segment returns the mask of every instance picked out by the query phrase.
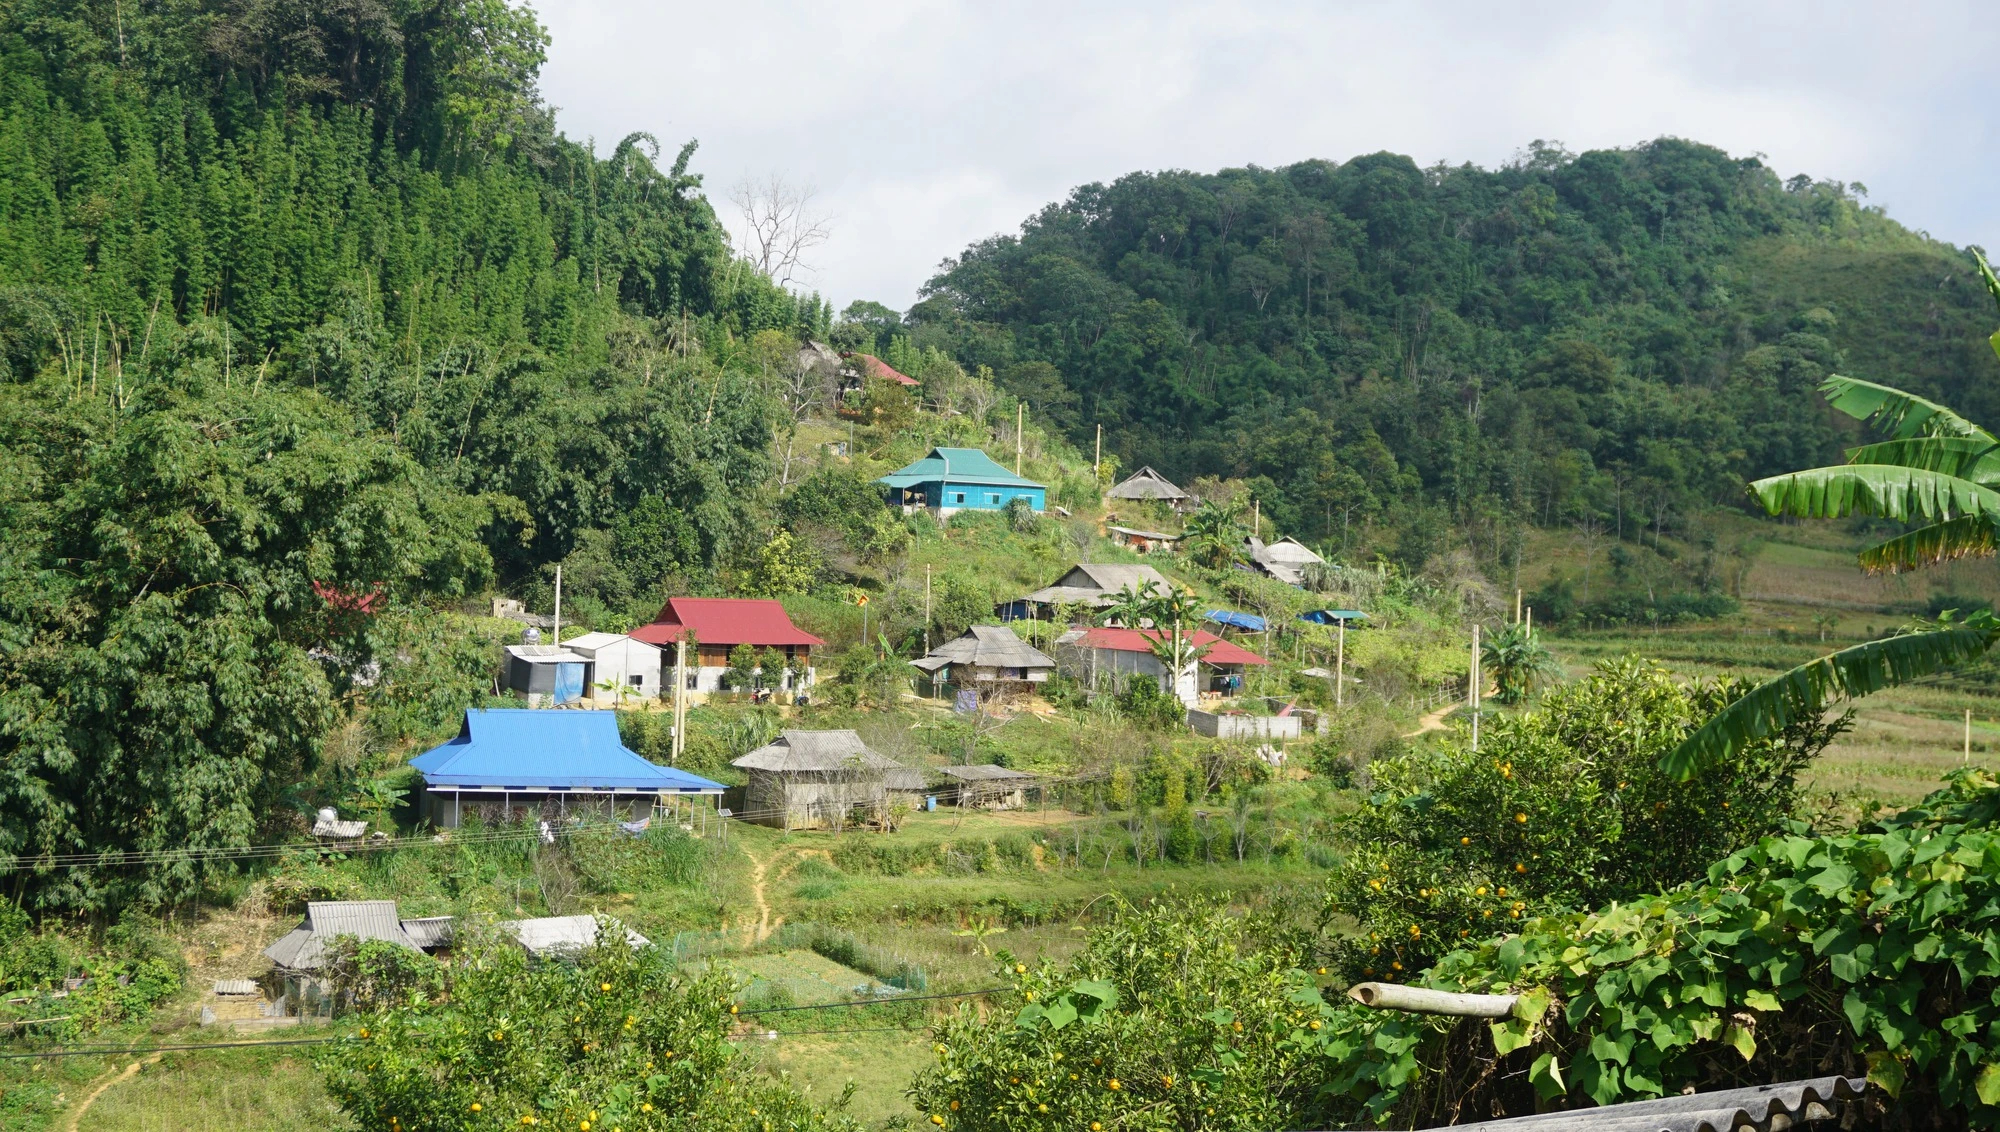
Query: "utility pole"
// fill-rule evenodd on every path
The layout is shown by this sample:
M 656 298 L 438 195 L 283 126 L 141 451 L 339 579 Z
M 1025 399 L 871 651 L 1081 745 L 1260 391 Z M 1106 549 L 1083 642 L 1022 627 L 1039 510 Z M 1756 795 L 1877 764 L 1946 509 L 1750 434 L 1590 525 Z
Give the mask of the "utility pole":
M 1522 621 L 1522 593 L 1521 589 L 1517 587 L 1514 614 L 1514 622 L 1519 625 Z
M 562 568 L 559 564 L 556 568 L 554 599 L 554 624 L 552 634 L 552 644 L 560 645 L 561 608 L 562 604 Z
M 1962 760 L 1962 764 L 1969 764 L 1971 733 L 1971 711 L 1968 707 L 1965 712 L 1964 721 L 1964 742 Z
M 1017 402 L 1016 455 L 1016 465 L 1014 470 L 1017 477 L 1022 473 L 1023 436 L 1025 402 Z
M 686 688 L 685 672 L 686 652 L 685 630 L 675 641 L 676 648 L 674 670 L 675 685 L 672 706 L 673 726 L 670 763 L 677 766 L 679 755 L 685 750 Z
M 1470 669 L 1469 705 L 1472 712 L 1472 749 L 1476 753 L 1478 749 L 1479 728 L 1480 688 L 1481 679 L 1479 643 L 1480 637 L 1480 627 L 1476 622 L 1473 627 Z
M 1338 619 L 1337 636 L 1336 684 L 1336 708 L 1344 707 L 1344 646 L 1346 617 Z
M 932 593 L 932 568 L 930 564 L 926 564 L 925 598 L 924 613 L 924 648 L 927 655 L 930 651 L 930 637 Z
M 1261 538 L 1261 499 L 1255 499 L 1253 502 L 1253 537 Z
M 1101 470 L 1102 426 L 1100 422 L 1096 427 L 1096 438 L 1093 465 L 1093 472 L 1094 478 L 1101 478 Z

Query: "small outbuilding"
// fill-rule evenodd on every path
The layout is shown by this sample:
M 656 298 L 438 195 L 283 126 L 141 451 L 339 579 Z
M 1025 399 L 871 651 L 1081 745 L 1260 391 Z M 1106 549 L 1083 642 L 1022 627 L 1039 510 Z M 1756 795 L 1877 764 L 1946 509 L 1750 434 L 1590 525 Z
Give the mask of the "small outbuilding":
M 706 598 L 677 597 L 669 599 L 654 621 L 631 632 L 633 640 L 660 648 L 661 669 L 670 685 L 678 654 L 685 660 L 684 675 L 688 692 L 705 694 L 720 691 L 732 651 L 746 645 L 760 656 L 770 655 L 785 666 L 784 671 L 756 673 L 765 687 L 802 693 L 813 685 L 816 675 L 812 650 L 826 642 L 794 625 L 781 602 L 769 599 Z M 677 642 L 691 639 L 693 647 L 677 651 Z
M 423 775 L 425 786 L 419 814 L 438 828 L 455 828 L 473 814 L 489 824 L 558 819 L 584 814 L 634 820 L 646 817 L 663 797 L 720 795 L 724 788 L 720 783 L 650 762 L 621 744 L 617 712 L 536 709 L 468 709 L 459 736 L 409 761 Z
M 731 765 L 747 772 L 742 820 L 789 830 L 807 828 L 841 828 L 857 820 L 880 820 L 888 801 L 888 774 L 910 769 L 870 749 L 853 730 L 786 730 L 770 743 L 737 759 Z
M 1149 584 L 1162 595 L 1176 588 L 1158 570 L 1149 565 L 1114 563 L 1082 563 L 1074 566 L 1053 584 L 997 607 L 997 612 L 1002 621 L 1050 619 L 1059 606 L 1073 606 L 1098 609 L 1112 605 L 1124 590 L 1143 591 Z
M 597 702 L 614 705 L 638 699 L 654 699 L 662 694 L 660 647 L 620 634 L 590 632 L 561 642 L 561 647 L 584 658 L 588 665 L 583 697 Z
M 1324 565 L 1324 559 L 1305 545 L 1288 536 L 1267 544 L 1252 535 L 1245 538 L 1245 551 L 1257 569 L 1275 579 L 1296 587 L 1304 588 L 1306 569 L 1316 565 Z
M 949 799 L 958 807 L 1003 810 L 1021 808 L 1027 804 L 1027 791 L 1040 783 L 1037 775 L 995 765 L 959 765 L 939 768 L 939 773 L 950 781 Z
M 557 706 L 582 700 L 591 678 L 589 658 L 559 646 L 534 644 L 505 645 L 504 684 L 507 689 L 528 697 L 532 706 L 544 699 Z
M 651 943 L 646 937 L 614 920 L 589 914 L 502 921 L 495 926 L 535 958 L 573 958 L 597 945 L 605 932 L 622 933 L 626 944 L 635 951 Z
M 924 657 L 910 663 L 929 674 L 941 690 L 977 690 L 983 697 L 999 697 L 1026 693 L 1047 681 L 1056 661 L 1025 643 L 1007 626 L 981 625 L 971 627 L 962 635 L 937 647 Z
M 1163 630 L 1100 627 L 1072 631 L 1057 640 L 1057 658 L 1061 670 L 1100 690 L 1115 690 L 1124 680 L 1136 675 L 1157 678 L 1161 690 L 1176 696 L 1190 708 L 1198 706 L 1202 697 L 1230 696 L 1240 692 L 1247 667 L 1269 664 L 1263 657 L 1202 630 L 1187 635 L 1189 645 L 1206 651 L 1182 672 L 1174 675 L 1154 651 L 1154 645 L 1166 639 Z
M 1106 529 L 1107 537 L 1115 544 L 1127 547 L 1141 554 L 1148 554 L 1157 550 L 1172 551 L 1183 536 L 1162 532 L 1112 525 L 1108 525 Z
M 362 901 L 311 901 L 300 924 L 261 952 L 271 961 L 287 1013 L 318 1012 L 331 1005 L 326 999 L 330 988 L 322 976 L 330 947 L 343 936 L 362 941 L 379 941 L 414 951 L 434 950 L 441 942 L 426 948 L 424 940 L 437 941 L 439 933 L 431 926 L 435 920 L 415 921 L 423 940 L 408 930 L 409 924 L 399 919 L 395 900 L 370 900 Z M 448 943 L 448 930 L 442 938 Z

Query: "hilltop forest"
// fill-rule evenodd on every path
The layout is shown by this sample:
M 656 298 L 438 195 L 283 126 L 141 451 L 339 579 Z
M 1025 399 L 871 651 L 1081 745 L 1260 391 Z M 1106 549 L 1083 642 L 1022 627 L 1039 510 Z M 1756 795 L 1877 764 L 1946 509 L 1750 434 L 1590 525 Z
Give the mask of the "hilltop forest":
M 1982 339 L 1985 297 L 1971 256 L 1904 228 L 1865 202 L 1866 187 L 1797 176 L 1783 182 L 1761 161 L 1666 137 L 1631 148 L 1574 154 L 1538 141 L 1506 167 L 1432 166 L 1389 153 L 1271 168 L 1138 173 L 1081 188 L 1027 220 L 1019 234 L 991 237 L 947 262 L 906 317 L 882 329 L 982 366 L 1086 448 L 1100 424 L 1109 451 L 1176 476 L 1243 477 L 1283 527 L 1345 550 L 1380 549 L 1415 568 L 1451 540 L 1465 539 L 1487 563 L 1512 565 L 1522 524 L 1684 531 L 1711 505 L 1741 505 L 1745 479 L 1830 461 L 1856 433 L 1812 393 L 1835 370 L 1964 406 L 1976 419 L 2000 409 Z M 1357 533 L 1380 518 L 1373 540 Z

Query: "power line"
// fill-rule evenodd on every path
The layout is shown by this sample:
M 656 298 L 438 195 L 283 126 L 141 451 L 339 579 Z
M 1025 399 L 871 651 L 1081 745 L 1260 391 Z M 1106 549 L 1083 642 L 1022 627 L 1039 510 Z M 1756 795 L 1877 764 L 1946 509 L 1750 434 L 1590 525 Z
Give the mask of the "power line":
M 798 1011 L 849 1008 L 972 997 L 1002 992 L 1012 988 L 994 987 L 974 991 L 943 994 L 886 998 L 874 1001 L 843 1002 L 814 1005 L 799 1005 L 738 1011 L 738 1016 L 745 1016 Z

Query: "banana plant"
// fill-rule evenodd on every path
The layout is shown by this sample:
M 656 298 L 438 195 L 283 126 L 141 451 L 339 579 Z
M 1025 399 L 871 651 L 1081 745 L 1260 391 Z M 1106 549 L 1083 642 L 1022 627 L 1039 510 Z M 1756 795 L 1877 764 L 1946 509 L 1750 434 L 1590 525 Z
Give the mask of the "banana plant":
M 1891 387 L 1836 375 L 1820 386 L 1833 408 L 1877 427 L 1886 439 L 1847 451 L 1847 464 L 1801 471 L 1755 481 L 1748 488 L 1769 514 L 1822 519 L 1869 516 L 1910 524 L 1912 529 L 1862 550 L 1858 563 L 1867 573 L 1902 572 L 1970 555 L 1992 555 L 2000 545 L 2000 438 L 1940 404 Z M 1776 733 L 1796 718 L 1819 713 L 1836 700 L 1864 696 L 1983 656 L 2000 642 L 2000 620 L 1985 612 L 1913 626 L 1901 634 L 1835 652 L 1785 673 L 1746 694 L 1697 729 L 1663 759 L 1663 768 L 1684 778 L 1739 751 L 1746 744 Z M 2000 306 L 2000 282 L 1982 257 L 1978 264 L 1990 295 Z M 2000 356 L 2000 330 L 1988 340 Z

